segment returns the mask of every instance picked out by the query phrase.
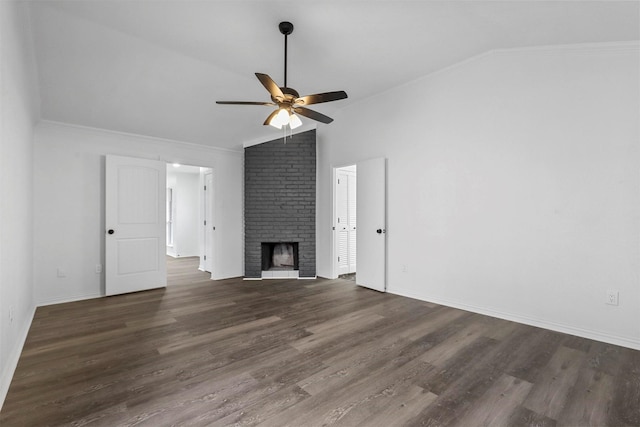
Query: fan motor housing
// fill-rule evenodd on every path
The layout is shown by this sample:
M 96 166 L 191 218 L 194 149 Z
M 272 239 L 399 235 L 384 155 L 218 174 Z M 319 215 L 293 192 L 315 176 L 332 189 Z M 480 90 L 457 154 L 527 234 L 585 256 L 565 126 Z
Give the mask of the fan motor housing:
M 294 89 L 286 87 L 280 87 L 280 89 L 284 95 L 284 102 L 291 103 L 293 103 L 296 99 L 300 97 L 298 92 Z M 278 99 L 277 99 L 272 96 L 271 97 L 271 98 L 273 102 L 278 103 Z

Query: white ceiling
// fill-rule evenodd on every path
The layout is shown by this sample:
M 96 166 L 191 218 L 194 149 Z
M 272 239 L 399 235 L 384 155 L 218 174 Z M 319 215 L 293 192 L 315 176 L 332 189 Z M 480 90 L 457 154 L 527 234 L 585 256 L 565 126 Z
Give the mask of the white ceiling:
M 254 72 L 267 73 L 282 86 L 284 37 L 279 32 L 278 23 L 287 19 L 296 27 L 289 39 L 288 83 L 302 95 L 344 89 L 350 99 L 313 107 L 330 116 L 342 107 L 492 49 L 579 43 L 640 40 L 640 1 L 361 1 L 347 0 L 334 1 L 308 0 L 282 1 L 192 1 L 32 0 L 32 21 L 44 119 L 239 150 L 244 142 L 281 136 L 279 131 L 261 124 L 272 110 L 261 106 L 216 106 L 215 100 L 269 101 L 269 95 L 255 77 Z M 315 122 L 303 118 L 306 127 L 313 127 Z

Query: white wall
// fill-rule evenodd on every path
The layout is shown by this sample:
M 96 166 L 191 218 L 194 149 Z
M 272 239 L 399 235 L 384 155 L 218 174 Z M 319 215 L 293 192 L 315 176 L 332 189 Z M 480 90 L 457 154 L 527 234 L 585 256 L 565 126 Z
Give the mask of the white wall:
M 640 349 L 640 209 L 639 50 L 637 42 L 606 45 L 572 46 L 492 52 L 343 109 L 332 124 L 319 130 L 319 185 L 318 266 L 320 275 L 331 276 L 331 168 L 374 157 L 388 157 L 388 291 Z M 606 289 L 620 290 L 620 306 L 605 305 Z
M 0 219 L 0 408 L 4 400 L 35 310 L 33 291 L 32 259 L 33 247 L 32 221 L 33 217 L 32 159 L 33 147 L 33 129 L 39 115 L 35 65 L 27 11 L 24 4 L 12 1 L 1 1 L 0 6 Z M 14 320 L 10 320 L 10 307 Z
M 36 129 L 34 159 L 35 168 L 34 179 L 35 202 L 34 233 L 37 244 L 34 252 L 36 293 L 37 303 L 44 304 L 95 297 L 104 295 L 104 278 L 95 272 L 95 264 L 104 263 L 104 155 L 111 154 L 155 159 L 186 164 L 198 164 L 213 168 L 217 175 L 215 212 L 217 221 L 215 244 L 226 250 L 215 249 L 215 279 L 239 276 L 243 275 L 242 243 L 242 153 L 215 149 L 184 143 L 47 122 L 41 122 Z M 66 277 L 60 278 L 55 275 L 59 267 L 66 271 Z
M 169 253 L 167 254 L 178 257 L 200 256 L 200 246 L 199 242 L 202 231 L 200 219 L 201 202 L 200 197 L 200 174 L 176 172 L 177 171 L 167 170 L 167 187 L 173 187 L 174 217 L 174 243 Z

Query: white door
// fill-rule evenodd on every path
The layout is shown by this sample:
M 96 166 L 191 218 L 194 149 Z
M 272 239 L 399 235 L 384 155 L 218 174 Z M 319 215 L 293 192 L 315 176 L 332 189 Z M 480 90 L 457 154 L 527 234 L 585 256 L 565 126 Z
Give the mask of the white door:
M 384 292 L 386 288 L 386 159 L 382 158 L 374 159 L 357 163 L 357 238 L 357 262 L 356 283 L 361 286 Z
M 338 273 L 340 275 L 350 273 L 349 268 L 349 231 L 348 198 L 348 178 L 345 172 L 338 170 L 336 174 L 336 226 L 338 249 L 337 253 Z
M 165 233 L 166 193 L 166 163 L 158 161 L 107 155 L 106 160 L 105 204 L 106 214 L 105 256 L 106 294 L 111 295 L 126 293 L 161 287 L 166 287 Z
M 213 232 L 214 228 L 213 211 L 213 177 L 212 173 L 205 173 L 205 190 L 204 194 L 205 204 L 205 230 L 204 253 L 205 260 L 204 261 L 205 271 L 212 272 L 213 268 L 213 255 L 212 251 L 213 245 Z
M 349 268 L 348 266 L 349 273 L 356 273 L 356 263 L 357 233 L 356 229 L 357 217 L 357 196 L 356 198 L 357 190 L 356 177 L 355 172 L 350 174 L 347 176 L 348 188 L 347 190 L 348 194 L 348 222 L 349 232 L 348 245 L 349 249 L 348 260 Z

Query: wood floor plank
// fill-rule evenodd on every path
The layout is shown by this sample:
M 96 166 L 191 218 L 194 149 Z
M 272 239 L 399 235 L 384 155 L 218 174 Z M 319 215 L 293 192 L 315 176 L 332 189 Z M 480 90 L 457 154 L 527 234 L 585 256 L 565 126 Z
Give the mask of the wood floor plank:
M 211 332 L 183 338 L 177 342 L 158 348 L 158 351 L 162 354 L 185 349 L 191 347 L 195 347 L 202 344 L 208 344 L 232 335 L 239 334 L 282 320 L 276 316 L 270 316 L 270 317 L 259 319 Z
M 439 369 L 436 374 L 428 377 L 424 383 L 418 384 L 439 395 L 436 402 L 409 422 L 412 425 L 453 425 L 469 411 L 473 409 L 481 397 L 505 371 L 512 359 L 513 351 L 527 345 L 535 329 L 525 328 L 519 331 L 514 330 L 501 341 L 485 337 L 481 337 L 450 360 L 444 367 Z
M 432 405 L 436 400 L 438 396 L 414 385 L 406 389 L 405 393 L 399 395 L 397 400 L 380 408 L 380 411 L 372 414 L 367 418 L 363 420 L 361 425 L 375 427 L 385 427 L 397 425 L 398 426 L 404 425 L 426 408 Z
M 471 344 L 481 336 L 487 330 L 487 326 L 481 324 L 473 323 L 457 332 L 445 340 L 424 353 L 421 357 L 424 361 L 428 362 L 436 366 L 441 366 L 446 364 L 459 352 Z
M 578 379 L 575 385 L 568 396 L 566 405 L 562 410 L 558 418 L 559 425 L 568 425 L 575 424 L 589 426 L 593 426 L 606 425 L 609 418 L 609 414 L 613 397 L 614 385 L 613 377 L 605 373 L 588 368 L 580 371 Z
M 168 264 L 169 284 L 167 288 L 38 308 L 0 415 L 1 427 L 26 426 L 255 426 L 458 426 L 640 426 L 640 352 L 624 348 L 363 288 L 343 279 L 245 281 L 240 278 L 214 281 L 198 269 L 198 258 L 169 259 Z
M 465 416 L 455 423 L 461 427 L 468 426 L 498 426 L 507 425 L 510 418 L 527 396 L 531 389 L 532 384 L 514 377 L 507 375 L 502 375 L 483 395 L 474 405 L 473 409 L 468 412 Z
M 636 351 L 629 349 L 622 349 L 623 355 L 620 359 L 621 362 L 615 379 L 615 389 L 613 397 L 612 411 L 609 415 L 608 425 L 633 426 L 640 426 L 640 351 Z
M 550 361 L 547 367 L 536 381 L 535 385 L 527 399 L 524 403 L 524 406 L 537 413 L 557 420 L 560 414 L 567 403 L 567 399 L 572 388 L 576 382 L 582 366 L 586 358 L 586 354 L 583 351 L 561 346 Z

